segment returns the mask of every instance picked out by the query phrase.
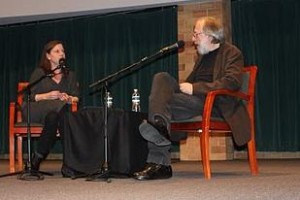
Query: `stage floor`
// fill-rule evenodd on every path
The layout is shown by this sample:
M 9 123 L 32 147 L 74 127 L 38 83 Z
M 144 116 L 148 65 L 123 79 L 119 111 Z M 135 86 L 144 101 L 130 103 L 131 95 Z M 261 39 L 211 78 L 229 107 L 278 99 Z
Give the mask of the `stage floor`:
M 97 182 L 89 182 L 82 178 L 74 180 L 67 178 L 62 178 L 60 171 L 61 161 L 45 161 L 41 167 L 41 170 L 55 174 L 52 176 L 45 176 L 45 179 L 41 181 L 24 181 L 20 180 L 15 176 L 0 178 L 0 199 L 22 199 L 26 200 L 45 199 L 60 199 L 64 200 L 91 199 L 103 199 L 107 198 L 116 199 L 187 199 L 290 199 L 300 199 L 300 159 L 292 160 L 258 160 L 260 173 L 256 176 L 250 175 L 247 160 L 219 161 L 212 161 L 212 180 L 205 180 L 202 173 L 202 166 L 200 162 L 179 161 L 174 160 L 172 165 L 173 171 L 173 177 L 165 180 L 147 181 L 138 181 L 131 178 L 112 178 L 110 184 L 101 180 Z M 0 160 L 0 174 L 4 174 L 8 172 L 8 160 Z

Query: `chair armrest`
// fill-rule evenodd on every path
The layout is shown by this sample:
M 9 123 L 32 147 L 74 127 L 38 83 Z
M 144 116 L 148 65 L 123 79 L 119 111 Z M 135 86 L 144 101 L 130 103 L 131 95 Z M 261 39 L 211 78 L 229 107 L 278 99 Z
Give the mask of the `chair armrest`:
M 212 91 L 207 94 L 207 97 L 212 98 L 208 96 L 213 96 L 214 99 L 216 97 L 214 96 L 221 95 L 226 95 L 235 97 L 240 98 L 244 100 L 250 100 L 250 96 L 244 93 L 239 91 L 235 91 L 226 89 L 219 89 L 221 90 L 216 90 Z
M 202 113 L 203 121 L 203 128 L 205 128 L 209 129 L 211 114 L 211 113 L 216 96 L 220 95 L 224 95 L 236 97 L 241 99 L 249 101 L 250 100 L 250 96 L 246 94 L 239 91 L 235 91 L 226 89 L 218 89 L 220 90 L 216 90 L 208 92 L 206 98 L 204 106 L 203 115 Z

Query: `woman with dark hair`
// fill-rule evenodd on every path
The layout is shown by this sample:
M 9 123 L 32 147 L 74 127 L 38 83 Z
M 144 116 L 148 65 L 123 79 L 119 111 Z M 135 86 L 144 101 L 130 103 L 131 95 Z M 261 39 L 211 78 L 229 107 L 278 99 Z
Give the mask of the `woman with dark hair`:
M 74 72 L 70 71 L 66 68 L 57 67 L 60 60 L 65 59 L 65 51 L 62 42 L 57 40 L 54 40 L 47 43 L 44 47 L 39 65 L 33 72 L 29 82 L 32 83 L 44 76 L 47 75 L 47 77 L 43 79 L 36 84 L 32 86 L 30 97 L 30 112 L 31 122 L 36 123 L 40 123 L 44 125 L 43 130 L 38 142 L 36 151 L 33 154 L 31 166 L 33 170 L 38 171 L 41 163 L 47 156 L 49 153 L 56 140 L 57 131 L 58 129 L 62 139 L 63 139 L 63 117 L 65 112 L 68 111 L 68 105 L 79 100 L 79 86 Z M 27 120 L 27 106 L 25 100 L 22 106 L 23 119 Z

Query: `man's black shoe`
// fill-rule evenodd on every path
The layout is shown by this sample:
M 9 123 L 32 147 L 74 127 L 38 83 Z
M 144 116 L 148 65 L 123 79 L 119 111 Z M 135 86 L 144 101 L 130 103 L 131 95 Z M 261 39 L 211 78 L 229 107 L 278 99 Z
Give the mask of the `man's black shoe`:
M 154 123 L 148 122 L 149 123 L 155 128 L 159 131 L 159 133 L 167 139 L 170 140 L 170 137 L 169 132 L 167 128 L 167 126 L 163 121 L 159 120 L 155 120 L 155 122 Z
M 169 136 L 167 129 L 163 127 L 159 127 L 155 125 L 150 123 L 145 120 L 142 123 L 139 127 L 140 134 L 141 134 L 144 139 L 148 141 L 153 143 L 158 146 L 166 146 L 171 145 L 171 143 L 169 139 L 168 140 Z
M 133 175 L 134 178 L 138 180 L 147 180 L 164 179 L 171 178 L 172 176 L 172 170 L 171 166 L 168 166 L 159 164 L 151 163 L 147 163 L 143 170 L 139 172 L 135 172 Z

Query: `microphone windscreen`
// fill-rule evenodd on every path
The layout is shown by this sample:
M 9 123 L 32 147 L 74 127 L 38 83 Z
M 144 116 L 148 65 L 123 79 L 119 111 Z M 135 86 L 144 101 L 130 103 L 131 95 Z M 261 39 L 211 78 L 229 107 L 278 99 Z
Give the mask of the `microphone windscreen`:
M 59 65 L 65 65 L 65 58 L 60 58 L 59 61 Z
M 186 43 L 182 40 L 181 40 L 177 42 L 178 48 L 182 48 L 185 44 Z

